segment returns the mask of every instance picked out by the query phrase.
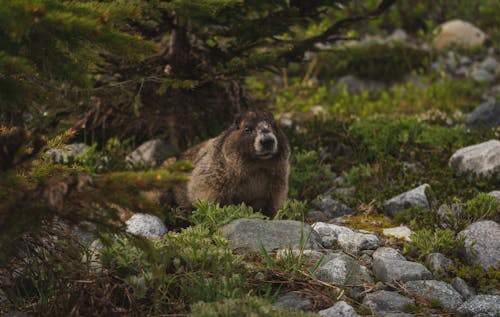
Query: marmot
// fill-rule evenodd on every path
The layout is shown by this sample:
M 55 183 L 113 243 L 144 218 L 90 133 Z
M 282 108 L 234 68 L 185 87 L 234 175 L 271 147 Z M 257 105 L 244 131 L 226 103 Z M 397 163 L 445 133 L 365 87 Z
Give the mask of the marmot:
M 290 147 L 285 134 L 277 124 L 270 112 L 261 110 L 256 110 L 237 115 L 232 126 L 216 137 L 208 140 L 186 151 L 182 158 L 191 161 L 194 165 L 188 181 L 181 190 L 176 190 L 176 201 L 182 208 L 190 208 L 197 200 L 201 200 L 222 205 L 245 203 L 250 206 L 256 211 L 261 211 L 272 218 L 277 210 L 281 208 L 288 194 L 288 181 L 290 170 Z

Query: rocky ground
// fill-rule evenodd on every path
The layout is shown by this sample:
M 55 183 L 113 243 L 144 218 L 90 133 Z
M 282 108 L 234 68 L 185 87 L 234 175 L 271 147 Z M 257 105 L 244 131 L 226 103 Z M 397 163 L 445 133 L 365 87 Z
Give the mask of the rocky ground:
M 278 113 L 282 123 L 291 127 L 290 138 L 298 158 L 303 146 L 313 146 L 320 159 L 306 164 L 319 176 L 310 181 L 298 171 L 292 172 L 295 204 L 288 206 L 279 219 L 269 220 L 240 205 L 226 208 L 199 206 L 193 217 L 182 221 L 190 226 L 181 230 L 172 219 L 172 209 L 163 209 L 157 190 L 141 191 L 141 212 L 114 205 L 128 233 L 146 237 L 153 255 L 142 251 L 116 237 L 107 242 L 82 232 L 78 239 L 84 242 L 86 252 L 82 263 L 87 265 L 93 280 L 111 273 L 126 286 L 128 296 L 147 306 L 151 315 L 175 312 L 197 316 L 306 316 L 305 312 L 325 316 L 500 316 L 500 105 L 498 101 L 500 68 L 498 53 L 493 48 L 470 52 L 470 47 L 484 44 L 488 36 L 474 26 L 462 21 L 451 21 L 429 42 L 411 38 L 401 29 L 386 37 L 368 37 L 346 45 L 387 44 L 394 41 L 434 54 L 428 76 L 434 80 L 439 73 L 453 82 L 470 81 L 480 86 L 481 94 L 458 120 L 448 113 L 444 118 L 418 119 L 398 121 L 402 128 L 396 131 L 398 147 L 392 152 L 392 143 L 375 143 L 385 137 L 382 132 L 367 142 L 357 130 L 364 127 L 357 119 L 341 123 L 350 126 L 344 130 L 328 130 L 338 121 L 326 121 L 329 127 L 310 143 L 300 139 L 300 132 L 313 137 L 313 123 L 308 127 L 302 118 L 336 115 L 334 106 L 312 102 L 312 106 L 298 114 Z M 81 142 L 46 152 L 47 161 L 57 164 L 90 164 L 94 173 L 109 172 L 107 166 L 114 160 Z M 158 139 L 144 143 L 125 157 L 123 168 L 162 170 L 166 159 L 176 152 L 173 147 Z M 347 74 L 336 80 L 329 93 L 334 94 L 345 87 L 349 94 L 376 94 L 402 83 L 386 82 Z M 0 302 L 11 310 L 29 307 L 27 297 L 42 298 L 49 287 L 35 283 L 36 295 L 22 293 L 26 301 L 19 300 L 19 294 L 0 292 Z M 353 159 L 355 150 L 365 146 L 366 161 L 356 158 L 359 164 L 340 162 L 332 158 L 339 151 Z M 423 75 L 413 73 L 402 80 L 424 86 Z M 34 280 L 42 280 L 40 271 L 34 270 L 27 274 Z M 296 168 L 303 169 L 302 161 L 296 158 Z M 312 196 L 309 188 L 322 188 Z M 327 143 L 333 133 L 334 145 Z M 345 135 L 351 133 L 357 138 L 348 139 Z M 402 104 L 413 104 L 402 97 Z M 134 175 L 137 185 L 143 181 Z M 380 126 L 387 127 L 392 118 Z M 434 157 L 445 157 L 441 162 Z

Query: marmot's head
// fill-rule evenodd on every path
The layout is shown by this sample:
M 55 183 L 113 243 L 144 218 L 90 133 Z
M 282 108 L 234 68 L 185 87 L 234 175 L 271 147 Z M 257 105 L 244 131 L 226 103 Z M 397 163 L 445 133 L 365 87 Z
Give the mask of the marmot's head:
M 235 119 L 234 123 L 224 143 L 226 144 L 228 150 L 232 151 L 236 151 L 238 155 L 246 159 L 256 160 L 269 160 L 275 158 L 279 158 L 287 154 L 289 150 L 288 143 L 285 136 L 275 121 L 271 113 L 267 111 L 259 110 L 257 111 L 249 111 L 239 115 Z

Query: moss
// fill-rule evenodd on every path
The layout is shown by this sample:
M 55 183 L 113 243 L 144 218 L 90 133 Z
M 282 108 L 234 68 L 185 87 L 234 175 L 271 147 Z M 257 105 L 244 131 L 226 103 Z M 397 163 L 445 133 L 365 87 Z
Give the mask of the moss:
M 459 265 L 452 268 L 451 270 L 453 274 L 465 280 L 469 286 L 474 287 L 479 293 L 483 293 L 487 294 L 500 289 L 500 270 L 493 267 L 485 270 L 478 265 L 468 266 L 470 265 Z
M 377 214 L 361 214 L 359 215 L 344 216 L 343 218 L 346 222 L 346 226 L 357 229 L 365 230 L 377 233 L 377 234 L 381 234 L 384 228 L 392 227 L 393 225 L 389 219 L 383 215 Z

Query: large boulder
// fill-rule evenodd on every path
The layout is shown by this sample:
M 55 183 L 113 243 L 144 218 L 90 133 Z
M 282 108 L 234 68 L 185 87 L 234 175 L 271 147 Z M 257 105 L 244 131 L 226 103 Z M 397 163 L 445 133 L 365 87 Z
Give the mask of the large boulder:
M 433 41 L 433 46 L 438 50 L 443 50 L 451 45 L 455 45 L 464 48 L 468 48 L 484 44 L 487 39 L 487 35 L 475 26 L 468 22 L 456 19 L 444 23 L 439 26 L 436 31 L 436 34 Z
M 409 292 L 422 297 L 430 301 L 438 299 L 443 308 L 451 310 L 456 310 L 463 302 L 462 296 L 449 284 L 445 282 L 441 281 L 433 280 L 418 280 L 416 281 L 410 281 L 404 284 L 405 289 Z
M 428 184 L 423 184 L 423 185 L 403 193 L 388 200 L 384 201 L 383 207 L 387 214 L 393 217 L 408 208 L 415 207 L 419 207 L 429 208 L 429 203 L 425 193 L 425 190 L 430 187 Z
M 167 232 L 167 228 L 161 219 L 156 216 L 148 214 L 136 213 L 131 218 L 126 221 L 127 228 L 127 232 L 138 235 L 150 238 L 157 238 L 163 236 Z
M 490 176 L 496 173 L 500 172 L 500 141 L 496 140 L 492 140 L 474 145 L 459 149 L 452 155 L 449 161 L 449 165 L 459 174 L 471 172 L 479 176 Z
M 245 249 L 260 252 L 262 247 L 268 252 L 272 251 L 276 249 L 291 248 L 319 249 L 321 245 L 321 237 L 307 224 L 299 221 L 285 220 L 274 221 L 242 218 L 233 221 L 221 228 L 223 235 L 229 242 L 231 249 Z
M 500 126 L 500 102 L 490 101 L 481 104 L 477 107 L 470 113 L 467 115 L 466 122 L 467 127 L 471 128 L 482 127 L 493 127 Z
M 500 225 L 493 221 L 478 221 L 466 227 L 459 235 L 465 237 L 465 252 L 467 260 L 472 264 L 477 264 L 486 269 L 491 267 L 495 267 L 500 264 Z

